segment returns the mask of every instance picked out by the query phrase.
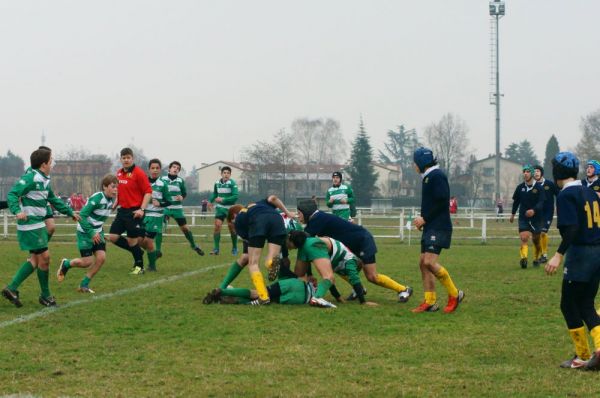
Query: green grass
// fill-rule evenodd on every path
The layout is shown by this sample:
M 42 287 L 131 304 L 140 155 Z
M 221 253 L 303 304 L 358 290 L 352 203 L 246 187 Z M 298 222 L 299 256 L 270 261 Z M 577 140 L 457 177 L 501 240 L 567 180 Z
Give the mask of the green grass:
M 380 303 L 378 308 L 362 307 L 355 303 L 344 304 L 334 311 L 301 306 L 272 305 L 267 307 L 204 305 L 200 302 L 205 293 L 220 282 L 233 258 L 229 255 L 198 257 L 179 237 L 167 239 L 158 272 L 137 277 L 127 275 L 132 262 L 128 254 L 110 245 L 107 263 L 92 283 L 100 300 L 93 300 L 74 291 L 84 272 L 74 268 L 60 286 L 52 279 L 51 288 L 63 308 L 27 321 L 0 328 L 0 393 L 57 396 L 286 396 L 318 397 L 329 396 L 581 396 L 596 396 L 600 390 L 597 374 L 558 369 L 558 364 L 574 352 L 559 309 L 560 276 L 546 277 L 541 269 L 519 269 L 517 242 L 481 245 L 476 242 L 460 241 L 440 257 L 459 287 L 467 291 L 465 300 L 456 314 L 413 314 L 409 311 L 423 298 L 418 267 L 418 245 L 401 244 L 393 240 L 379 240 L 378 271 L 415 287 L 415 297 L 407 304 L 398 304 L 394 293 L 367 283 L 368 299 Z M 0 324 L 40 311 L 37 279 L 31 276 L 20 289 L 25 307 L 17 309 L 4 300 L 0 304 Z M 0 241 L 1 254 L 0 284 L 6 284 L 25 257 L 13 240 Z M 75 244 L 65 237 L 51 243 L 53 273 L 60 257 L 77 255 Z M 191 271 L 198 273 L 111 297 L 102 296 Z M 242 288 L 252 285 L 246 271 L 233 284 Z M 442 287 L 437 288 L 442 305 L 446 299 Z M 344 282 L 338 283 L 344 295 L 350 291 Z M 210 242 L 202 240 L 203 248 L 210 248 Z

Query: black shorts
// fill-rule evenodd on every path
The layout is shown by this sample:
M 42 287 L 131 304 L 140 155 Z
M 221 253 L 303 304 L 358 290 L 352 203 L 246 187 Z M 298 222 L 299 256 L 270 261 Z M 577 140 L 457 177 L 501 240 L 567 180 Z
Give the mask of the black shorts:
M 376 263 L 376 259 L 377 247 L 374 240 L 373 236 L 370 232 L 366 231 L 361 243 L 360 247 L 356 254 L 364 264 L 372 264 Z
M 256 236 L 249 239 L 248 244 L 249 247 L 258 248 L 263 248 L 266 241 L 270 243 L 278 245 L 283 247 L 286 239 L 286 235 L 278 235 L 276 236 Z
M 38 255 L 43 253 L 47 251 L 48 249 L 48 247 L 44 247 L 46 248 L 42 248 L 33 250 L 29 250 L 29 253 L 34 255 Z
M 126 232 L 128 238 L 134 238 L 143 237 L 145 233 L 143 222 L 143 217 L 137 219 L 133 217 L 133 212 L 138 209 L 125 209 L 119 208 L 117 212 L 116 216 L 110 228 L 110 234 L 120 235 Z
M 106 251 L 106 246 L 105 242 L 103 242 L 99 244 L 94 244 L 91 249 L 86 249 L 80 250 L 80 253 L 81 257 L 88 257 L 92 256 L 95 252 L 100 251 Z
M 428 230 L 423 232 L 421 240 L 421 253 L 431 253 L 439 255 L 441 253 L 442 249 L 446 249 L 450 248 L 452 231 L 446 230 Z
M 218 220 L 224 221 L 226 217 L 226 215 L 222 214 L 217 214 L 219 215 L 215 215 L 215 219 L 220 219 Z
M 175 218 L 175 219 L 177 223 L 180 227 L 186 225 L 187 223 L 187 221 L 185 217 L 181 218 Z
M 248 254 L 248 242 L 246 240 L 242 240 L 243 245 L 243 249 L 242 253 L 244 254 Z
M 149 238 L 150 239 L 155 239 L 155 238 L 158 233 L 156 232 L 151 232 L 146 230 L 144 233 L 145 237 Z
M 538 218 L 523 218 L 519 217 L 519 232 L 523 232 L 526 231 L 530 232 L 534 234 L 538 234 L 542 232 L 542 220 Z
M 600 245 L 581 246 L 577 245 L 572 245 L 566 250 L 565 257 L 563 279 L 566 280 L 580 282 L 589 282 L 600 278 Z
M 272 243 L 283 244 L 286 235 L 287 235 L 283 219 L 278 213 L 263 213 L 259 214 L 249 216 L 248 229 L 248 235 L 251 248 L 252 247 L 258 247 L 252 245 L 253 238 L 263 237 L 263 242 L 266 240 Z M 276 242 L 272 240 L 277 237 Z M 281 237 L 283 237 L 283 243 L 281 238 Z

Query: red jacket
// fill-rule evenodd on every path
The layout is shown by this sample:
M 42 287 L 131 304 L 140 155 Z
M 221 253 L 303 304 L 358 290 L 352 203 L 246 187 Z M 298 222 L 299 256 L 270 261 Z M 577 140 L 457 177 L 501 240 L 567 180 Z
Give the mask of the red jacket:
M 140 208 L 145 194 L 152 194 L 152 189 L 147 176 L 140 168 L 134 165 L 128 173 L 122 168 L 117 171 L 117 177 L 119 181 L 118 188 L 118 203 L 121 208 L 130 209 Z

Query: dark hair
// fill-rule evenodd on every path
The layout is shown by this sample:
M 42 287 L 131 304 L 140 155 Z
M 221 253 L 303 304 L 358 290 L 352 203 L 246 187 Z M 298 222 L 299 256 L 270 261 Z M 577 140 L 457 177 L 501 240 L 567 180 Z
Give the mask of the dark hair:
M 133 151 L 131 148 L 125 147 L 127 148 L 123 148 L 120 152 L 120 156 L 122 157 L 128 155 L 134 156 Z
M 148 164 L 148 168 L 150 168 L 152 164 L 158 164 L 160 168 L 162 168 L 162 164 L 160 160 L 158 158 L 154 158 L 150 160 L 149 160 Z
M 308 237 L 307 233 L 303 231 L 294 230 L 290 232 L 288 236 L 290 241 L 295 248 L 299 249 L 303 247 Z
M 230 167 L 228 166 L 223 166 L 220 171 L 221 171 L 221 173 L 226 170 L 227 170 L 231 173 L 232 171 Z
M 47 150 L 51 152 L 52 151 L 51 148 L 41 145 L 43 146 L 39 146 L 38 149 L 40 149 Z
M 181 170 L 181 163 L 177 161 L 173 161 L 169 164 L 168 168 L 170 169 L 173 165 L 178 165 L 180 170 Z
M 113 183 L 118 184 L 118 180 L 116 176 L 111 174 L 107 174 L 102 178 L 101 185 L 102 188 L 106 187 Z
M 37 149 L 30 155 L 30 159 L 31 167 L 34 169 L 38 169 L 43 165 L 41 164 L 48 163 L 50 160 L 51 156 L 51 152 L 50 150 L 42 149 Z
M 540 173 L 542 177 L 544 174 L 544 168 L 540 165 L 534 165 L 534 170 L 540 170 Z

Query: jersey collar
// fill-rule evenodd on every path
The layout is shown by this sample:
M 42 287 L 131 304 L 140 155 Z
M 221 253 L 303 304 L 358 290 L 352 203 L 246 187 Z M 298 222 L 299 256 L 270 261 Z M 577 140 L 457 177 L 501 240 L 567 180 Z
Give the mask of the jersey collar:
M 575 181 L 571 181 L 565 184 L 562 189 L 564 190 L 565 189 L 572 186 L 582 186 L 582 181 L 580 180 L 573 180 Z
M 423 179 L 429 174 L 433 171 L 438 169 L 440 168 L 439 165 L 434 165 L 426 170 L 425 172 L 421 174 L 421 176 Z

